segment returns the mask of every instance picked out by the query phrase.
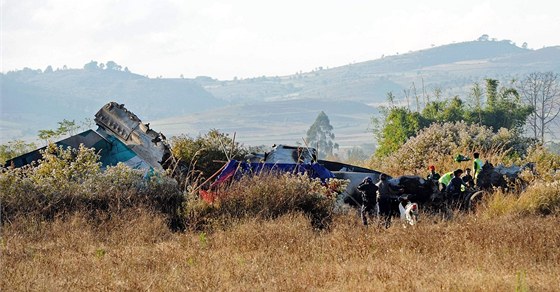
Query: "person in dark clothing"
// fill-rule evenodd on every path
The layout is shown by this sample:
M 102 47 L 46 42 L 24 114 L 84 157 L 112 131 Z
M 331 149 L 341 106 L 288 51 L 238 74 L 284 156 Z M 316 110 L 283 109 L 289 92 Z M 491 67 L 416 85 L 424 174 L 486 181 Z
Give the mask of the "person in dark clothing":
M 430 173 L 427 177 L 427 180 L 433 180 L 438 181 L 440 178 L 441 177 L 440 174 L 435 171 L 435 166 L 431 165 L 432 166 L 429 166 Z
M 391 225 L 391 217 L 393 214 L 392 203 L 398 198 L 398 194 L 404 190 L 400 189 L 396 190 L 389 184 L 386 174 L 380 174 L 380 180 L 377 185 L 378 189 L 377 194 L 378 208 L 379 214 L 382 218 L 384 223 L 386 229 Z
M 466 168 L 465 170 L 466 174 L 462 177 L 463 182 L 470 188 L 473 188 L 474 186 L 474 180 L 471 174 L 471 170 L 470 168 Z
M 358 185 L 357 189 L 361 192 L 362 196 L 361 217 L 363 224 L 367 226 L 368 225 L 368 221 L 367 217 L 375 215 L 376 203 L 376 195 L 378 188 L 373 182 L 372 177 L 367 177 Z
M 461 178 L 462 173 L 463 173 L 462 169 L 458 169 L 453 172 L 454 177 L 451 180 L 446 189 L 447 194 L 449 195 L 453 202 L 460 202 L 464 191 L 464 189 L 466 186 L 462 179 Z

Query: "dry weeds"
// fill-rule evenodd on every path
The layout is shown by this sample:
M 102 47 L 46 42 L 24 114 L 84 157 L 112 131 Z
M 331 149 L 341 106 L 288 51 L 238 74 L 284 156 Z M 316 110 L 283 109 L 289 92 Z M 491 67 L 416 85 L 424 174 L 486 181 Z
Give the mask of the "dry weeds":
M 96 226 L 77 213 L 69 220 L 44 223 L 20 218 L 2 226 L 0 291 L 40 290 L 53 291 L 78 290 L 151 290 L 155 291 L 184 290 L 206 291 L 211 290 L 257 291 L 270 290 L 284 291 L 321 290 L 341 291 L 418 290 L 512 291 L 517 290 L 553 291 L 559 289 L 560 265 L 560 230 L 557 216 L 540 217 L 534 216 L 511 218 L 504 216 L 490 220 L 474 215 L 457 215 L 453 221 L 444 222 L 427 216 L 416 228 L 402 228 L 398 223 L 387 229 L 363 228 L 355 214 L 337 216 L 330 231 L 317 232 L 312 229 L 307 218 L 300 214 L 289 214 L 273 220 L 248 219 L 242 223 L 208 233 L 187 232 L 174 233 L 169 230 L 162 215 L 135 210 L 120 218 L 115 218 Z

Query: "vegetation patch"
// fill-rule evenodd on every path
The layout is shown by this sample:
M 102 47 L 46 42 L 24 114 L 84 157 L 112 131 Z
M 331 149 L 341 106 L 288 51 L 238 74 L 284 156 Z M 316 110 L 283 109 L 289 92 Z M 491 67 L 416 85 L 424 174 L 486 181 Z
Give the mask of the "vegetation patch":
M 345 182 L 333 179 L 325 185 L 318 179 L 310 179 L 306 174 L 300 174 L 269 172 L 263 172 L 259 174 L 245 176 L 210 193 L 218 198 L 212 203 L 207 203 L 196 194 L 190 195 L 186 205 L 186 222 L 193 229 L 202 229 L 228 225 L 241 219 L 251 218 L 264 219 L 273 219 L 285 214 L 302 212 L 309 218 L 313 227 L 321 229 L 326 228 L 331 224 L 336 196 L 345 186 Z
M 123 210 L 140 207 L 159 212 L 166 215 L 171 228 L 179 228 L 182 221 L 180 212 L 183 201 L 183 196 L 174 180 L 161 174 L 133 170 L 123 164 L 119 164 L 101 171 L 101 165 L 98 161 L 99 157 L 93 149 L 89 149 L 82 146 L 78 149 L 67 149 L 51 144 L 43 153 L 43 158 L 38 164 L 20 168 L 2 169 L 0 176 L 0 194 L 2 222 L 9 221 L 16 217 L 22 216 L 34 218 L 38 220 L 51 220 L 55 218 L 63 218 L 77 212 L 88 214 L 94 219 L 99 220 L 113 216 L 117 216 Z
M 513 162 L 520 162 L 520 155 L 527 156 L 527 150 L 532 144 L 532 140 L 521 137 L 514 131 L 503 128 L 495 133 L 488 127 L 476 124 L 468 124 L 464 122 L 456 122 L 454 123 L 434 123 L 429 127 L 419 131 L 417 135 L 408 139 L 398 150 L 384 157 L 373 157 L 369 164 L 371 168 L 385 171 L 392 174 L 420 174 L 427 173 L 428 165 L 435 165 L 437 169 L 447 172 L 457 168 L 471 167 L 454 161 L 454 157 L 458 154 L 470 156 L 474 152 L 479 152 L 482 158 L 493 163 L 508 161 Z

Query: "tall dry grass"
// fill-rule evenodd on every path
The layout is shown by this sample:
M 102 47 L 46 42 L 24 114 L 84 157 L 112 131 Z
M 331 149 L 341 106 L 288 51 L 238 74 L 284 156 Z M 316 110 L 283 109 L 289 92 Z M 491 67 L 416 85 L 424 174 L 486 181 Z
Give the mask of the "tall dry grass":
M 247 218 L 268 219 L 273 219 L 285 214 L 301 211 L 308 217 L 312 226 L 319 229 L 328 228 L 332 220 L 335 200 L 338 193 L 345 189 L 346 181 L 332 179 L 325 183 L 318 179 L 310 179 L 306 174 L 288 173 L 273 171 L 264 171 L 251 175 L 246 175 L 237 180 L 223 184 L 220 188 L 209 191 L 216 199 L 210 204 L 201 199 L 198 193 L 192 193 L 187 196 L 184 213 L 185 225 L 192 230 L 210 230 L 214 228 L 234 224 L 239 220 Z
M 246 219 L 238 224 L 208 233 L 200 232 L 173 233 L 168 229 L 162 214 L 139 210 L 132 210 L 120 217 L 96 225 L 78 213 L 67 220 L 56 220 L 52 222 L 34 221 L 22 217 L 2 226 L 0 284 L 0 291 L 42 290 L 47 291 L 88 290 L 215 291 L 287 291 L 318 290 L 341 291 L 431 291 L 435 290 L 484 291 L 558 291 L 560 271 L 560 230 L 557 216 L 542 217 L 530 216 L 518 218 L 514 222 L 506 216 L 489 219 L 479 216 L 456 216 L 454 221 L 443 222 L 433 218 L 426 218 L 414 228 L 403 229 L 398 223 L 388 229 L 362 228 L 356 215 L 337 215 L 330 231 L 319 232 L 311 228 L 307 218 L 300 213 L 287 214 L 274 220 Z
M 517 217 L 530 215 L 537 216 L 544 216 L 552 214 L 560 214 L 560 180 L 549 182 L 538 180 L 529 185 L 522 193 L 508 193 L 501 190 L 498 190 L 488 195 L 484 202 L 485 206 L 480 213 L 488 217 L 493 218 L 501 216 L 513 216 Z

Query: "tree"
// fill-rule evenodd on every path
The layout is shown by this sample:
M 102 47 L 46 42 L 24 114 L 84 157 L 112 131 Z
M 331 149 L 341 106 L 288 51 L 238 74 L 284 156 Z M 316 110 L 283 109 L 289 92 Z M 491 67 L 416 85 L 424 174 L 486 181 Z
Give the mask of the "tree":
M 339 148 L 338 144 L 334 142 L 335 136 L 333 132 L 333 128 L 330 123 L 328 116 L 322 111 L 318 115 L 315 121 L 311 126 L 307 132 L 306 140 L 309 146 L 313 147 L 317 147 L 318 154 L 319 158 L 333 157 L 333 150 Z
M 65 119 L 62 120 L 64 121 L 58 122 L 59 126 L 57 130 L 56 131 L 58 135 L 58 136 L 73 135 L 74 135 L 76 130 L 79 129 L 80 126 L 76 124 L 74 120 L 70 121 Z
M 488 34 L 484 34 L 482 35 L 476 40 L 481 41 L 487 41 L 489 40 L 489 36 Z
M 443 112 L 442 115 L 442 120 L 449 122 L 455 122 L 459 121 L 464 120 L 464 112 L 463 103 L 461 99 L 457 96 L 456 96 L 447 102 L 446 107 Z
M 498 86 L 499 82 L 498 80 L 487 78 L 489 79 L 485 79 L 486 81 L 486 90 L 487 106 L 491 109 L 496 106 L 497 97 L 498 93 Z
M 521 89 L 523 100 L 527 105 L 531 106 L 534 110 L 530 115 L 527 122 L 529 131 L 533 137 L 543 143 L 545 142 L 545 134 L 550 132 L 550 127 L 560 113 L 560 84 L 559 75 L 551 72 L 542 73 L 540 72 L 535 72 L 528 75 L 522 82 Z
M 482 123 L 482 113 L 481 115 L 482 109 L 482 98 L 483 94 L 481 89 L 479 83 L 475 83 L 471 89 L 470 97 L 471 99 L 471 106 L 472 110 L 476 112 L 478 117 L 478 123 Z
M 400 148 L 407 140 L 409 138 L 416 134 L 419 130 L 430 124 L 420 113 L 412 112 L 407 107 L 395 107 L 390 109 L 385 119 L 382 129 L 378 133 L 378 139 L 379 145 L 375 153 L 376 156 L 381 157 L 386 156 Z
M 53 71 L 53 69 L 51 65 L 48 65 L 44 71 L 44 73 L 52 73 Z
M 393 107 L 395 106 L 395 96 L 392 92 L 388 92 L 386 95 L 387 100 L 392 108 Z
M 421 113 L 423 117 L 424 117 L 429 120 L 435 122 L 440 122 L 442 121 L 442 117 L 441 112 L 442 114 L 446 106 L 446 102 L 444 101 L 431 101 L 433 102 L 428 102 L 424 108 Z
M 15 141 L 10 141 L 6 144 L 0 145 L 0 165 L 4 165 L 6 161 L 23 154 L 32 151 L 38 147 L 33 143 L 27 143 L 22 140 L 13 140 Z
M 112 61 L 108 61 L 106 64 L 106 69 L 109 70 L 121 71 L 122 67 L 122 66 L 117 64 L 116 62 Z
M 346 155 L 347 157 L 347 162 L 353 164 L 358 164 L 363 163 L 366 159 L 370 158 L 369 157 L 361 147 L 355 146 L 347 151 Z
M 472 93 L 474 100 L 474 105 L 467 109 L 458 95 L 448 100 L 437 100 L 427 103 L 422 113 L 412 112 L 407 107 L 399 107 L 383 108 L 384 122 L 381 127 L 376 119 L 372 119 L 373 124 L 379 145 L 376 152 L 376 156 L 381 157 L 386 156 L 399 149 L 406 141 L 420 130 L 434 123 L 455 122 L 464 121 L 470 124 L 479 124 L 489 126 L 496 134 L 503 128 L 520 133 L 527 118 L 532 112 L 532 106 L 522 105 L 518 92 L 513 88 L 505 87 L 499 88 L 499 81 L 492 79 L 486 79 L 486 103 L 482 108 L 482 89 L 475 83 Z M 436 96 L 442 92 L 437 90 Z
M 525 124 L 528 116 L 532 113 L 532 107 L 525 105 L 521 102 L 519 93 L 514 87 L 505 87 L 499 88 L 499 81 L 494 79 L 486 79 L 486 101 L 485 106 L 477 111 L 476 106 L 470 110 L 465 112 L 464 120 L 470 123 L 480 123 L 484 125 L 492 127 L 493 131 L 497 132 L 502 128 L 513 130 L 520 132 Z M 473 95 L 481 94 L 475 86 L 473 89 Z
M 55 130 L 48 129 L 44 130 L 38 130 L 38 137 L 43 140 L 47 144 L 53 140 L 62 136 L 70 135 L 74 135 L 76 131 L 81 127 L 76 124 L 74 120 L 70 121 L 65 119 L 62 120 L 64 121 L 58 122 L 59 127 Z
M 48 145 L 48 143 L 52 141 L 52 139 L 57 138 L 59 135 L 57 131 L 52 130 L 48 129 L 49 130 L 39 130 L 38 133 L 38 137 L 43 140 L 45 140 L 45 144 Z
M 98 62 L 93 60 L 88 63 L 84 65 L 84 70 L 87 70 L 92 71 L 97 70 L 99 69 L 98 64 Z

